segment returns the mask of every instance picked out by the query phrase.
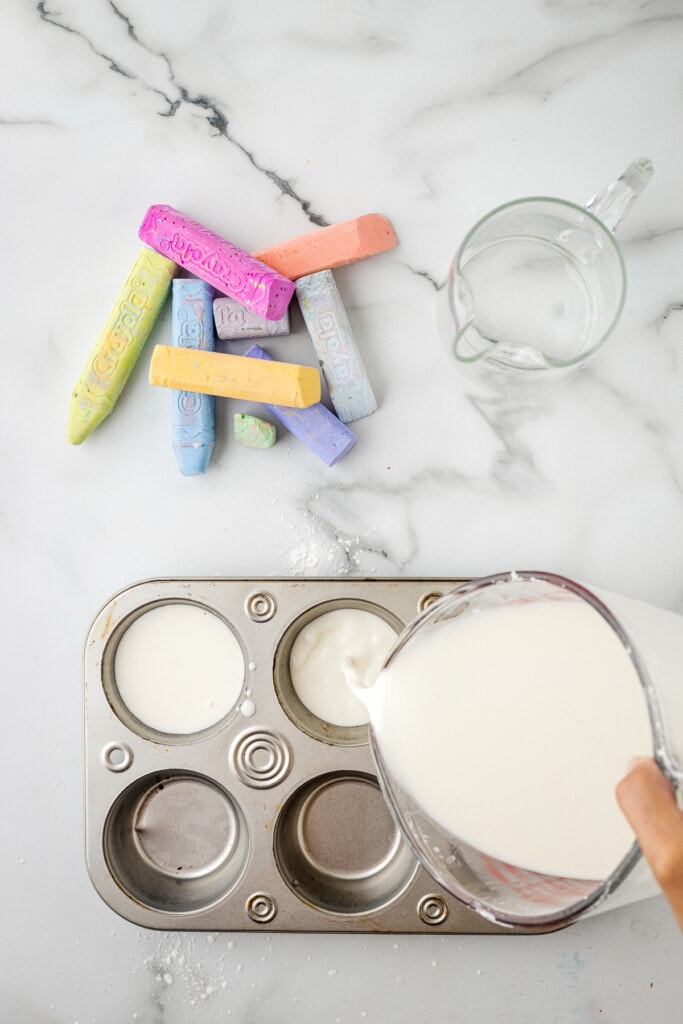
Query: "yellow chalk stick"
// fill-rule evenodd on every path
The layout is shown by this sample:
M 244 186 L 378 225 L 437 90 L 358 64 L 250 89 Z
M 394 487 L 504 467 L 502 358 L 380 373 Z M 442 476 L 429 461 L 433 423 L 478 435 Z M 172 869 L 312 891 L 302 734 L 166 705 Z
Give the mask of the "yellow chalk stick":
M 183 391 L 195 392 L 299 408 L 306 408 L 319 402 L 321 395 L 320 372 L 312 367 L 275 361 L 264 361 L 241 356 L 162 345 L 156 345 L 153 351 L 149 375 L 150 383 Z
M 96 342 L 72 394 L 67 425 L 67 440 L 73 444 L 80 444 L 112 411 L 128 379 L 169 293 L 172 279 L 178 272 L 177 264 L 146 247 L 140 253 Z

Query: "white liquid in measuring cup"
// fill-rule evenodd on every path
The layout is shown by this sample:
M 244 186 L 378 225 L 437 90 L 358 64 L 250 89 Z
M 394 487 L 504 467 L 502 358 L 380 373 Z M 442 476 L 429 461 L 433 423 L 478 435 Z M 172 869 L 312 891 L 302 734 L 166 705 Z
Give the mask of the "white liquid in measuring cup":
M 434 625 L 412 638 L 364 696 L 382 757 L 396 780 L 437 823 L 476 848 L 507 863 L 552 875 L 595 880 L 606 879 L 626 854 L 635 838 L 616 804 L 614 790 L 631 756 L 653 752 L 647 709 L 639 678 L 615 633 L 594 609 L 580 602 L 549 600 L 494 608 Z
M 391 647 L 396 639 L 396 631 L 381 617 L 365 610 L 354 608 L 340 608 L 319 615 L 300 630 L 292 646 L 289 665 L 291 681 L 297 695 L 304 706 L 322 720 L 336 726 L 349 727 L 367 724 L 368 716 L 366 708 L 350 689 L 349 682 L 368 687 L 373 684 Z

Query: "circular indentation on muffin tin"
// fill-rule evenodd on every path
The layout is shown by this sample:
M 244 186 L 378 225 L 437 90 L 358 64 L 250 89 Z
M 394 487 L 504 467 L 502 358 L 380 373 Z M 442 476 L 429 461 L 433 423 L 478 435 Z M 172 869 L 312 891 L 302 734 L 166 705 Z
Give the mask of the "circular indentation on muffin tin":
M 433 894 L 429 894 L 422 897 L 417 906 L 418 915 L 423 923 L 432 926 L 438 926 L 446 921 L 449 912 L 447 903 L 441 896 Z
M 133 753 L 130 747 L 126 743 L 110 742 L 102 749 L 102 760 L 106 768 L 113 772 L 122 772 L 130 768 L 133 762 Z
M 262 789 L 273 787 L 284 780 L 291 769 L 291 752 L 284 738 L 275 733 L 262 730 L 251 730 L 238 736 L 232 746 L 230 756 L 232 766 L 239 778 L 250 787 Z
M 131 730 L 146 739 L 167 744 L 191 742 L 213 734 L 229 722 L 236 714 L 244 689 L 246 674 L 246 660 L 240 639 L 231 624 L 213 609 L 198 602 L 179 599 L 153 601 L 140 606 L 124 618 L 112 632 L 102 655 L 102 683 L 106 697 L 118 718 Z M 170 636 L 179 643 L 177 648 L 160 651 L 158 660 L 171 659 L 171 674 L 183 675 L 177 666 L 181 666 L 187 677 L 187 714 L 180 710 L 169 717 L 169 709 L 164 706 L 164 695 L 157 685 L 157 713 L 145 715 L 145 711 L 126 695 L 125 686 L 119 687 L 116 676 L 118 650 L 126 654 L 126 647 L 120 647 L 129 631 L 148 614 L 165 608 L 188 609 L 195 625 L 203 621 L 196 613 L 202 613 L 204 624 L 224 646 L 225 658 L 210 665 L 214 681 L 222 666 L 226 667 L 225 690 L 217 707 L 211 703 L 209 689 L 202 696 L 200 683 L 207 678 L 206 665 L 202 666 L 201 658 L 207 656 L 207 646 L 192 644 L 192 634 L 180 628 Z M 144 670 L 131 672 L 133 688 L 143 686 Z M 170 724 L 168 731 L 158 726 L 165 718 Z M 148 649 L 150 659 L 157 648 L 149 643 Z M 201 727 L 186 726 L 193 721 Z
M 310 780 L 290 797 L 277 818 L 274 839 L 274 854 L 278 869 L 289 888 L 303 901 L 321 911 L 342 915 L 361 915 L 375 912 L 393 901 L 406 889 L 417 869 L 417 863 L 394 823 L 376 780 L 372 776 L 359 772 L 334 772 Z
M 277 609 L 277 605 L 274 597 L 270 594 L 266 592 L 258 592 L 248 596 L 245 602 L 245 610 L 248 616 L 254 621 L 261 622 L 270 620 L 274 615 Z
M 443 596 L 442 592 L 435 591 L 422 594 L 417 603 L 417 609 L 418 613 L 421 613 L 430 607 Z
M 278 909 L 277 902 L 274 897 L 266 893 L 258 892 L 249 896 L 246 902 L 246 912 L 250 919 L 256 923 L 263 924 L 270 922 L 276 916 Z
M 335 599 L 312 606 L 300 615 L 283 633 L 275 653 L 273 679 L 276 695 L 285 712 L 299 729 L 316 739 L 333 745 L 360 745 L 368 742 L 368 725 L 338 726 L 319 718 L 302 703 L 293 686 L 290 668 L 290 658 L 293 645 L 301 630 L 316 618 L 329 612 L 340 609 L 356 609 L 368 612 L 382 619 L 399 634 L 405 625 L 392 613 L 383 607 L 370 602 L 357 599 Z
M 249 845 L 248 831 L 242 810 L 232 796 L 215 782 L 197 774 L 178 771 L 157 773 L 139 779 L 124 791 L 110 809 L 103 831 L 104 852 L 109 870 L 119 887 L 138 903 L 156 911 L 179 914 L 196 912 L 216 903 L 234 887 L 245 866 Z

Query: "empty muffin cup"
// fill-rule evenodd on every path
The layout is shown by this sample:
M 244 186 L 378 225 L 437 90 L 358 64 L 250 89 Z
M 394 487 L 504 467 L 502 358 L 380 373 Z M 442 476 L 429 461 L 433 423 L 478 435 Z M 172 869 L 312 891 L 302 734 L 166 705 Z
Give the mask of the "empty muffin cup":
M 375 912 L 390 903 L 406 889 L 417 869 L 417 863 L 398 831 L 375 779 L 367 774 L 356 772 L 335 772 L 313 779 L 299 789 L 286 803 L 277 820 L 274 839 L 274 854 L 278 869 L 288 887 L 303 901 L 319 910 L 339 915 L 360 915 Z
M 173 601 L 143 606 L 120 623 L 113 633 L 103 657 L 102 676 L 105 693 L 117 716 L 131 729 L 146 738 L 163 742 L 187 740 L 188 735 L 206 735 L 220 726 L 237 706 L 245 682 L 245 658 L 239 641 L 226 621 L 209 609 L 190 601 Z
M 149 775 L 138 780 L 122 793 L 112 807 L 105 822 L 103 838 L 105 856 L 110 872 L 117 883 L 133 900 L 156 911 L 179 914 L 202 910 L 220 900 L 235 886 L 246 863 L 249 845 L 247 826 L 242 811 L 230 794 L 216 783 L 202 776 L 180 771 Z
M 368 741 L 368 713 L 356 693 L 373 683 L 388 653 L 402 628 L 402 623 L 385 609 L 367 602 L 347 600 L 325 602 L 308 609 L 286 630 L 276 652 L 274 682 L 278 699 L 291 720 L 304 732 L 327 743 L 355 745 Z

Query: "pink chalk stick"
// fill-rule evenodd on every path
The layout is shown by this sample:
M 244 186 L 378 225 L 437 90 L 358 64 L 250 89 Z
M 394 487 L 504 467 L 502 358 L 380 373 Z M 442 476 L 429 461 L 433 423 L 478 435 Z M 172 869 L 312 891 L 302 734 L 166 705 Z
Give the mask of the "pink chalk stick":
M 268 320 L 278 320 L 284 316 L 294 291 L 294 284 L 268 266 L 173 208 L 165 205 L 153 205 L 148 210 L 139 231 L 140 239 L 165 256 L 241 304 Z

